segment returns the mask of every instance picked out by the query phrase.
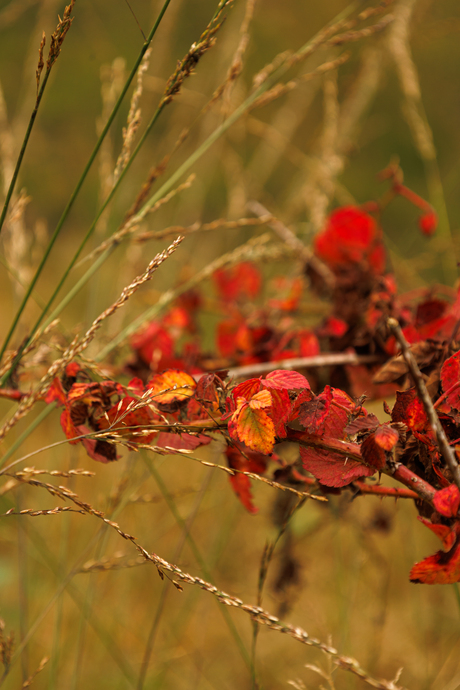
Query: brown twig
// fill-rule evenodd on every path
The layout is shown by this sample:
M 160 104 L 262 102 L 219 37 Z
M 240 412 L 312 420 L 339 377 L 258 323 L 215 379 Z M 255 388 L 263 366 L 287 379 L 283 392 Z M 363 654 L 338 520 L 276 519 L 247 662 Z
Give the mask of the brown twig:
M 460 488 L 460 469 L 455 456 L 455 451 L 450 446 L 446 435 L 439 419 L 419 368 L 401 329 L 397 320 L 393 318 L 389 318 L 387 323 L 391 331 L 395 337 L 401 348 L 402 353 L 414 381 L 417 392 L 426 412 L 429 422 L 437 440 L 439 448 L 447 465 L 451 472 L 456 485 Z
M 291 358 L 283 360 L 251 364 L 238 367 L 229 368 L 228 373 L 229 377 L 237 378 L 255 375 L 255 376 L 269 372 L 275 369 L 286 369 L 288 370 L 302 368 L 317 368 L 329 366 L 369 364 L 376 363 L 382 360 L 376 355 L 359 355 L 353 352 L 348 352 L 342 353 L 327 353 L 306 357 Z
M 335 284 L 335 277 L 328 267 L 314 255 L 312 251 L 286 226 L 279 220 L 272 216 L 272 220 L 268 222 L 269 227 L 276 232 L 281 239 L 291 248 L 317 273 L 322 277 L 328 288 L 332 291 Z M 250 211 L 260 218 L 265 217 L 270 215 L 269 211 L 261 204 L 258 201 L 252 200 L 247 205 Z

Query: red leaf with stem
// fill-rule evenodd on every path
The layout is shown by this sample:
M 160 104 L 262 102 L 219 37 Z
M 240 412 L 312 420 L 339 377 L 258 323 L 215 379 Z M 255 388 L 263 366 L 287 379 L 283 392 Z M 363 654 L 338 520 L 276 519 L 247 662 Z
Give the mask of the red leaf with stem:
M 228 463 L 231 468 L 257 474 L 264 474 L 268 461 L 268 456 L 251 450 L 243 444 L 237 442 L 233 445 L 227 447 L 226 454 Z M 250 478 L 238 472 L 229 477 L 233 490 L 243 505 L 249 512 L 254 514 L 258 512 L 258 508 L 254 506 L 252 498 Z
M 305 469 L 315 476 L 318 481 L 326 486 L 339 488 L 346 486 L 355 480 L 364 477 L 373 475 L 376 470 L 361 463 L 353 459 L 350 459 L 343 455 L 332 451 L 315 448 L 310 448 L 300 447 L 300 454 L 303 465 Z M 356 445 L 356 449 L 360 448 Z

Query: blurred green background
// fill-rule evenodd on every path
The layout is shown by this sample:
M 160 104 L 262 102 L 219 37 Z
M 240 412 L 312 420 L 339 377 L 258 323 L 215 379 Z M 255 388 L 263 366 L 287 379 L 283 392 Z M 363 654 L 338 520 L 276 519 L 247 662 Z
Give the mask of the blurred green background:
M 376 178 L 392 157 L 398 157 L 408 186 L 433 204 L 440 217 L 440 231 L 432 238 L 423 237 L 417 226 L 418 211 L 402 199 L 395 199 L 381 218 L 391 262 L 401 292 L 441 282 L 454 287 L 460 208 L 460 4 L 455 0 L 403 0 L 389 5 L 398 22 L 408 12 L 409 44 L 421 88 L 421 100 L 408 98 L 407 83 L 414 85 L 409 63 L 395 60 L 391 42 L 395 24 L 369 38 L 318 52 L 286 76 L 292 79 L 349 50 L 351 57 L 336 73 L 306 81 L 286 95 L 244 116 L 195 164 L 196 182 L 146 220 L 142 230 L 249 216 L 246 203 L 256 198 L 309 244 L 326 209 L 356 200 L 358 204 L 381 197 L 388 186 Z M 72 515 L 3 518 L 0 569 L 0 613 L 7 630 L 15 629 L 17 645 L 37 621 L 29 642 L 4 683 L 5 688 L 19 688 L 46 655 L 52 658 L 33 683 L 35 688 L 255 688 L 246 659 L 251 656 L 252 624 L 242 612 L 225 609 L 242 640 L 243 653 L 212 596 L 189 587 L 182 594 L 161 582 L 151 565 L 74 575 L 67 586 L 67 574 L 92 560 L 133 561 L 137 553 L 113 532 L 101 534 L 96 517 Z M 362 497 L 352 503 L 346 494 L 332 497 L 326 506 L 306 502 L 277 546 L 264 593 L 263 606 L 355 658 L 372 674 L 390 679 L 403 666 L 402 686 L 435 690 L 459 688 L 460 611 L 453 587 L 411 585 L 408 581 L 410 566 L 440 546 L 415 519 L 416 509 L 408 503 Z M 85 500 L 109 514 L 117 503 L 116 521 L 142 545 L 249 603 L 256 603 L 259 564 L 265 543 L 277 537 L 284 498 L 266 486 L 253 486 L 258 516 L 247 514 L 230 489 L 226 476 L 181 457 L 154 457 L 154 465 L 197 544 L 177 550 L 184 537 L 183 524 L 175 519 L 163 492 L 139 454 L 126 454 L 117 465 L 96 466 L 79 447 L 61 446 L 29 459 L 26 464 L 62 470 L 78 466 L 97 472 L 96 478 L 71 480 L 69 485 Z M 2 247 L 13 269 L 28 281 L 97 140 L 97 123 L 103 109 L 100 80 L 111 83 L 110 69 L 128 73 L 144 41 L 128 6 L 121 0 L 76 0 L 74 22 L 48 84 L 21 171 L 19 185 L 29 197 L 18 245 L 7 234 Z M 236 0 L 213 48 L 204 56 L 179 96 L 164 111 L 85 253 L 118 227 L 152 167 L 171 151 L 185 126 L 193 125 L 189 137 L 173 156 L 163 179 L 169 176 L 249 93 L 253 76 L 283 50 L 296 50 L 348 5 L 342 1 L 257 0 L 242 72 L 226 102 L 203 114 L 201 110 L 224 79 L 238 44 L 247 2 Z M 3 176 L 17 155 L 35 98 L 35 72 L 42 30 L 48 38 L 65 6 L 55 0 L 0 0 L 0 140 Z M 154 42 L 141 102 L 143 128 L 151 116 L 177 63 L 204 29 L 217 4 L 212 0 L 172 0 Z M 59 343 L 68 342 L 78 329 L 86 329 L 168 240 L 122 244 L 63 314 Z M 90 356 L 164 291 L 255 234 L 252 228 L 191 235 L 153 280 L 105 330 L 91 349 Z M 307 689 L 327 683 L 304 664 L 329 665 L 326 657 L 280 634 L 261 628 L 257 645 L 257 675 L 260 688 L 283 688 L 299 678 Z M 108 183 L 95 162 L 35 291 L 45 300 L 93 219 Z M 0 513 L 15 507 L 48 509 L 60 503 L 38 488 L 24 487 L 0 495 Z M 0 268 L 2 332 L 7 330 L 23 294 L 4 268 Z M 20 455 L 62 438 L 57 412 L 21 446 Z M 144 33 L 148 33 L 162 3 L 129 0 Z M 106 155 L 116 161 L 129 102 L 125 102 L 111 130 Z M 339 670 L 334 675 L 337 690 L 363 687 L 363 681 Z M 14 339 L 18 346 L 38 311 L 31 302 Z M 283 263 L 261 267 L 267 276 L 297 270 Z M 27 428 L 29 418 L 12 430 L 5 449 Z M 43 373 L 39 357 L 22 384 Z M 142 682 L 142 658 L 152 642 L 149 668 Z M 431 130 L 436 158 L 422 146 Z M 422 117 L 422 131 L 414 129 L 411 107 Z M 219 449 L 196 454 L 205 459 L 219 460 Z M 88 268 L 88 262 L 74 271 L 67 288 Z M 11 414 L 11 403 L 1 402 L 4 420 Z M 410 80 L 401 88 L 400 74 Z

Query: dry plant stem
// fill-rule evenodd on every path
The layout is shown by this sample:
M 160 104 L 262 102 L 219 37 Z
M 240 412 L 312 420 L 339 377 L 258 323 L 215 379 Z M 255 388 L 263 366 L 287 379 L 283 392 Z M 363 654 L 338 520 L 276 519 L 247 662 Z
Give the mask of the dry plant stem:
M 182 241 L 183 237 L 178 237 L 166 250 L 157 255 L 149 264 L 145 272 L 139 276 L 128 286 L 122 292 L 117 301 L 97 317 L 86 333 L 80 338 L 76 337 L 60 358 L 54 362 L 39 383 L 35 391 L 28 395 L 20 402 L 16 411 L 0 430 L 0 439 L 4 438 L 10 429 L 23 417 L 28 413 L 35 403 L 45 395 L 55 376 L 59 375 L 75 356 L 86 349 L 94 338 L 102 323 L 117 310 L 122 307 L 141 285 L 150 280 L 157 268 L 175 251 Z
M 284 95 L 297 88 L 302 83 L 307 82 L 328 72 L 336 69 L 347 61 L 351 57 L 350 53 L 345 53 L 334 60 L 324 63 L 312 72 L 305 74 L 284 84 L 278 84 L 261 96 L 253 103 L 249 109 L 251 111 L 256 108 L 262 107 L 270 103 L 274 100 Z
M 72 194 L 63 212 L 40 263 L 15 317 L 1 349 L 0 356 L 1 360 L 30 296 L 41 273 L 74 202 L 80 191 L 99 150 L 118 111 L 132 81 L 153 38 L 171 0 L 165 0 L 164 4 L 150 33 L 140 52 L 123 89 L 105 126 L 95 145 L 94 149 Z M 13 362 L 10 372 L 4 375 L 0 381 L 0 385 L 4 385 L 22 356 L 20 352 Z M 46 308 L 32 330 L 33 335 L 43 319 L 52 301 L 57 294 L 55 290 Z M 59 289 L 67 274 L 67 272 L 58 287 Z
M 140 243 L 147 241 L 159 239 L 163 239 L 172 235 L 180 234 L 184 236 L 198 232 L 214 231 L 224 229 L 237 229 L 250 226 L 260 226 L 266 224 L 275 219 L 270 213 L 257 218 L 241 218 L 234 221 L 230 221 L 223 218 L 217 219 L 209 223 L 204 223 L 196 222 L 189 226 L 172 226 L 159 231 L 146 232 L 138 234 L 132 241 Z
M 269 227 L 291 248 L 300 255 L 301 259 L 323 278 L 324 282 L 331 291 L 335 284 L 335 278 L 333 273 L 321 260 L 317 258 L 309 248 L 288 228 L 280 221 L 274 217 L 268 223 Z M 249 210 L 260 218 L 268 216 L 270 212 L 261 204 L 254 200 L 247 204 Z
M 231 0 L 221 0 L 216 11 L 198 43 L 194 43 L 183 60 L 179 62 L 177 69 L 168 82 L 166 91 L 140 140 L 131 156 L 125 163 L 111 191 L 101 207 L 53 293 L 48 301 L 47 305 L 32 329 L 32 334 L 38 328 L 79 257 L 89 238 L 95 229 L 98 222 L 125 176 L 155 123 L 166 105 L 172 101 L 179 91 L 183 81 L 193 73 L 193 68 L 201 57 L 215 42 L 214 35 L 221 25 L 216 23 L 224 7 L 228 5 Z M 147 40 L 107 123 L 97 142 L 96 146 L 73 194 L 66 207 L 39 266 L 13 322 L 0 354 L 1 358 L 14 331 L 30 295 L 41 272 L 73 203 L 115 116 L 123 98 L 137 70 L 170 1 L 166 0 L 157 20 Z M 4 385 L 20 361 L 21 353 L 20 349 L 9 370 L 0 381 L 0 385 Z M 135 225 L 154 205 L 134 216 L 130 226 Z M 54 313 L 63 309 L 63 303 L 67 304 L 70 298 L 69 294 Z M 85 282 L 81 279 L 78 283 L 79 288 Z M 105 253 L 103 261 L 110 255 Z M 162 199 L 161 194 L 156 201 L 158 202 Z
M 388 38 L 388 46 L 393 58 L 403 98 L 402 108 L 416 147 L 424 164 L 427 184 L 431 203 L 438 213 L 439 219 L 438 231 L 449 243 L 449 248 L 454 247 L 443 188 L 432 131 L 427 118 L 423 103 L 419 77 L 411 52 L 410 43 L 410 25 L 417 0 L 400 0 L 395 9 L 395 21 Z M 441 252 L 438 258 L 442 265 L 446 284 L 453 285 L 458 277 L 455 252 L 449 249 Z
M 450 446 L 447 438 L 425 384 L 422 375 L 398 322 L 391 317 L 388 321 L 388 326 L 395 337 L 401 348 L 403 356 L 411 374 L 418 394 L 422 402 L 429 421 L 438 443 L 439 448 L 446 463 L 458 488 L 460 488 L 460 468 L 457 462 L 454 449 Z
M 22 686 L 22 690 L 29 688 L 32 684 L 35 678 L 43 669 L 48 662 L 49 661 L 49 657 L 44 656 L 39 665 L 33 674 L 30 675 L 24 682 Z
M 280 490 L 294 494 L 302 499 L 310 498 L 317 501 L 323 502 L 327 502 L 327 497 L 316 495 L 309 492 L 300 491 L 290 486 L 288 486 L 254 473 L 229 467 L 200 459 L 187 453 L 187 457 L 205 466 L 221 470 L 230 476 L 235 476 L 235 474 L 240 474 L 246 476 L 252 480 L 259 481 L 267 485 Z M 304 482 L 313 486 L 317 486 L 317 483 L 315 479 L 311 479 L 306 477 Z M 145 447 L 149 449 L 151 447 Z
M 326 28 L 319 32 L 302 47 L 289 59 L 278 65 L 263 82 L 259 84 L 250 96 L 222 123 L 176 171 L 146 203 L 140 212 L 144 212 L 151 207 L 167 192 L 171 189 L 174 185 L 231 126 L 242 116 L 263 93 L 273 86 L 280 77 L 292 66 L 309 55 L 315 50 L 336 30 L 343 25 L 343 20 L 360 6 L 362 2 L 352 2 L 348 7 L 337 15 Z
M 147 560 L 155 565 L 162 579 L 167 572 L 178 578 L 171 581 L 179 590 L 183 589 L 178 582 L 197 586 L 215 596 L 220 603 L 240 609 L 249 615 L 253 621 L 266 626 L 272 630 L 283 633 L 304 644 L 319 649 L 332 658 L 338 666 L 353 673 L 373 687 L 382 690 L 405 690 L 392 681 L 378 680 L 374 679 L 362 668 L 356 659 L 340 655 L 336 649 L 310 636 L 302 628 L 285 623 L 260 607 L 246 604 L 241 600 L 219 589 L 215 586 L 199 577 L 195 577 L 183 571 L 177 566 L 167 561 L 154 553 L 150 553 L 139 544 L 134 536 L 124 532 L 117 523 L 106 518 L 104 514 L 79 498 L 76 494 L 65 487 L 58 487 L 40 482 L 31 478 L 21 480 L 37 487 L 45 488 L 51 494 L 66 500 L 70 500 L 85 512 L 101 520 L 115 531 L 123 538 L 131 542 L 141 555 Z
M 237 263 L 243 259 L 257 262 L 263 259 L 273 259 L 280 258 L 287 253 L 282 246 L 263 246 L 270 238 L 266 235 L 262 235 L 249 241 L 232 251 L 220 257 L 198 272 L 190 279 L 173 290 L 169 290 L 162 294 L 157 303 L 145 311 L 130 324 L 126 327 L 104 348 L 97 354 L 96 362 L 104 361 L 108 354 L 126 339 L 144 325 L 146 321 L 155 318 L 157 314 L 178 297 L 212 275 L 218 269 Z M 104 259 L 104 253 L 99 259 Z
M 343 25 L 343 19 L 348 16 L 360 6 L 361 2 L 352 2 L 347 8 L 337 15 L 335 19 L 324 29 L 317 34 L 309 41 L 288 61 L 281 62 L 258 88 L 228 117 L 176 171 L 162 187 L 150 198 L 133 218 L 133 223 L 144 216 L 202 156 L 248 109 L 257 98 L 265 91 L 272 86 L 281 75 L 294 64 L 303 59 L 314 50 L 329 36 L 336 30 Z M 15 321 L 8 335 L 0 355 L 0 359 L 15 328 L 25 305 L 25 300 L 21 306 Z M 71 204 L 79 190 L 79 186 L 66 209 L 59 224 L 62 225 L 64 221 Z M 84 276 L 72 292 L 74 295 L 87 280 Z M 64 281 L 64 277 L 50 300 L 51 303 Z M 100 266 L 110 253 L 106 252 L 100 258 Z M 11 371 L 0 380 L 0 385 L 5 383 L 5 377 L 10 375 Z M 20 358 L 20 354 L 13 364 L 12 369 L 16 366 Z M 168 87 L 170 91 L 175 88 L 175 84 L 171 83 Z M 81 184 L 89 168 L 90 162 L 82 177 Z M 163 14 L 169 1 L 167 0 L 162 10 Z M 34 287 L 34 283 L 30 286 L 29 291 Z M 40 323 L 44 315 L 43 314 L 38 323 Z M 137 148 L 132 157 L 137 153 Z M 41 271 L 42 265 L 37 270 Z M 174 94 L 167 96 L 172 98 Z M 38 271 L 36 277 L 38 280 Z
M 375 355 L 361 355 L 352 352 L 348 353 L 327 353 L 308 357 L 292 358 L 284 360 L 258 363 L 228 369 L 228 376 L 232 378 L 241 378 L 250 375 L 258 375 L 266 373 L 278 368 L 287 370 L 300 368 L 302 369 L 326 367 L 327 366 L 354 365 L 377 363 L 382 359 Z

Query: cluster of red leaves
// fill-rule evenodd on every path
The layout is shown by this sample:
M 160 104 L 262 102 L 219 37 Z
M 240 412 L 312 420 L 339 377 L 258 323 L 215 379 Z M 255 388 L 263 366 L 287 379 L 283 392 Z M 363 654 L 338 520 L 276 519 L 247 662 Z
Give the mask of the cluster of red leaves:
M 267 474 L 270 461 L 277 461 L 275 476 L 287 481 L 311 481 L 311 474 L 325 491 L 339 491 L 354 484 L 355 493 L 365 479 L 379 473 L 391 474 L 413 487 L 397 470 L 402 466 L 429 489 L 433 498 L 418 502 L 422 522 L 442 540 L 445 550 L 413 566 L 411 581 L 429 583 L 460 582 L 460 494 L 438 449 L 422 403 L 409 383 L 407 368 L 388 329 L 387 317 L 397 318 L 424 375 L 451 446 L 460 443 L 460 352 L 455 352 L 455 334 L 460 315 L 460 293 L 450 301 L 439 298 L 434 292 L 420 295 L 415 307 L 413 296 L 398 296 L 393 276 L 385 272 L 386 261 L 381 229 L 375 219 L 366 210 L 351 206 L 335 210 L 313 244 L 316 255 L 330 268 L 335 280 L 331 293 L 308 269 L 312 289 L 330 297 L 331 313 L 313 330 L 301 321 L 301 304 L 305 291 L 305 276 L 277 279 L 277 296 L 259 307 L 247 303 L 260 297 L 262 281 L 259 269 L 247 262 L 214 274 L 218 312 L 226 317 L 217 324 L 217 356 L 200 351 L 196 313 L 205 300 L 197 292 L 185 294 L 163 319 L 151 323 L 130 342 L 136 357 L 125 368 L 138 374 L 126 387 L 114 381 L 89 382 L 76 364 L 69 365 L 62 380 L 55 380 L 46 399 L 64 406 L 60 421 L 69 440 L 83 443 L 90 457 L 103 462 L 116 459 L 115 443 L 123 443 L 134 449 L 145 443 L 165 452 L 191 450 L 210 442 L 210 431 L 223 434 L 227 441 L 226 461 L 235 472 L 229 481 L 245 508 L 254 513 L 249 474 Z M 359 354 L 380 355 L 386 363 L 375 376 L 375 366 L 341 368 L 340 388 L 329 385 L 315 395 L 314 377 L 279 369 L 235 385 L 222 383 L 226 376 L 205 372 L 213 368 L 317 355 L 323 347 L 330 351 L 353 350 Z M 399 387 L 393 409 L 385 408 L 391 420 L 383 424 L 365 410 L 358 396 L 380 394 Z M 299 462 L 288 465 L 274 453 L 277 443 L 295 442 L 300 448 Z M 424 212 L 421 229 L 428 235 L 437 222 L 430 207 L 416 203 Z M 400 185 L 399 194 L 409 197 L 411 191 Z
M 219 407 L 215 387 L 209 388 L 209 379 L 214 380 L 214 375 L 204 376 L 198 384 L 188 373 L 177 370 L 167 370 L 151 377 L 145 386 L 139 378 L 132 379 L 126 387 L 114 381 L 89 382 L 77 363 L 71 363 L 67 368 L 63 378 L 54 380 L 45 399 L 47 403 L 55 402 L 64 408 L 61 414 L 61 426 L 70 443 L 82 442 L 89 456 L 95 460 L 106 463 L 117 459 L 116 444 L 124 444 L 134 451 L 142 445 L 155 443 L 155 448 L 163 452 L 174 452 L 182 450 L 192 450 L 199 446 L 208 444 L 211 439 L 198 431 L 193 434 L 193 426 L 198 420 L 200 428 Z M 191 430 L 170 432 L 177 425 L 182 428 L 184 419 Z M 77 381 L 79 374 L 87 380 Z

